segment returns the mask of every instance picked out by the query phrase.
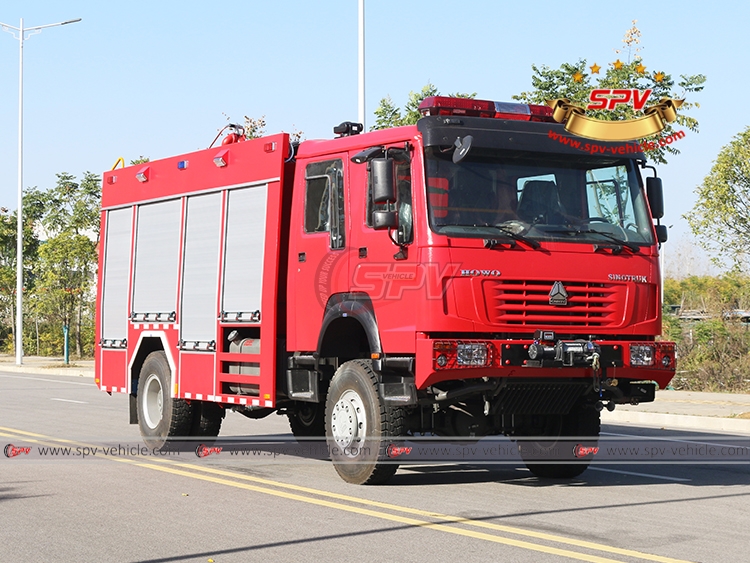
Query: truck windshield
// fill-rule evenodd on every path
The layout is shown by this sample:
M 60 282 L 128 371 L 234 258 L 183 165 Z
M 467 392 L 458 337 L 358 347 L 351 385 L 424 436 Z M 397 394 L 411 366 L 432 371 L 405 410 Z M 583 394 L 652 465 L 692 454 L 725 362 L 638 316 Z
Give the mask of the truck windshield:
M 519 154 L 476 148 L 458 164 L 452 163 L 452 151 L 442 151 L 440 147 L 426 147 L 426 160 L 428 200 L 430 224 L 435 232 L 456 237 L 503 238 L 509 232 L 533 240 L 581 242 L 607 244 L 627 242 L 630 249 L 653 244 L 652 225 L 633 160 L 584 157 L 576 158 L 545 153 Z

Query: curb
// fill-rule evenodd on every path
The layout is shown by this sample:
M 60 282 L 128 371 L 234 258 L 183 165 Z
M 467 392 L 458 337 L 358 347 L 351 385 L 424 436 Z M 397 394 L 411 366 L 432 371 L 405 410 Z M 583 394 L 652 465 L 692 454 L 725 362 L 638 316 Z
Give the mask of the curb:
M 621 425 L 630 424 L 635 425 L 654 426 L 662 428 L 673 429 L 703 431 L 714 431 L 735 433 L 750 434 L 750 420 L 742 419 L 689 415 L 681 415 L 661 413 L 625 411 L 613 411 L 602 415 L 602 424 L 612 424 Z

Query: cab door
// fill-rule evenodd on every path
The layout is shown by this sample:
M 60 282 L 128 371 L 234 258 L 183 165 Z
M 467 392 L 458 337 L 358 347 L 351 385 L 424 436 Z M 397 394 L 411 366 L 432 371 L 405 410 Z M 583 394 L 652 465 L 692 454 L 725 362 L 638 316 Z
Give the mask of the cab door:
M 348 291 L 348 262 L 349 224 L 346 199 L 347 171 L 348 163 L 345 154 L 317 158 L 298 163 L 300 170 L 295 180 L 290 243 L 288 298 L 288 349 L 298 351 L 316 351 L 326 305 L 331 295 Z
M 408 153 L 401 148 L 398 152 L 399 159 L 394 161 L 394 177 L 396 185 L 397 201 L 390 203 L 374 203 L 372 196 L 372 166 L 368 163 L 350 164 L 351 208 L 352 225 L 350 237 L 350 292 L 367 294 L 372 302 L 383 349 L 386 353 L 408 353 L 413 351 L 419 299 L 424 299 L 425 273 L 418 261 L 418 253 L 414 244 L 414 227 L 412 187 L 412 168 Z M 375 229 L 372 214 L 378 211 L 397 211 L 398 226 L 391 229 Z

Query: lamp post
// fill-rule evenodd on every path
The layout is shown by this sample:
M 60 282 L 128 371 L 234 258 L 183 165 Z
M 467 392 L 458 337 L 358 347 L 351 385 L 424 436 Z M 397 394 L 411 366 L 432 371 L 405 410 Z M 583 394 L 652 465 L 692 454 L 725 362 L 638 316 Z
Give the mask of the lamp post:
M 358 121 L 363 124 L 363 128 L 366 132 L 365 113 L 365 9 L 364 0 L 359 0 L 358 5 Z
M 24 40 L 35 34 L 40 33 L 43 28 L 65 25 L 81 21 L 81 18 L 45 25 L 25 28 L 21 17 L 19 27 L 14 26 L 0 22 L 0 27 L 19 41 L 19 97 L 18 136 L 18 199 L 17 222 L 17 260 L 16 267 L 17 271 L 16 282 L 16 324 L 15 347 L 17 365 L 22 365 L 23 351 L 22 337 L 23 333 L 23 318 L 22 314 L 23 294 L 23 237 L 22 224 L 23 182 L 23 50 Z

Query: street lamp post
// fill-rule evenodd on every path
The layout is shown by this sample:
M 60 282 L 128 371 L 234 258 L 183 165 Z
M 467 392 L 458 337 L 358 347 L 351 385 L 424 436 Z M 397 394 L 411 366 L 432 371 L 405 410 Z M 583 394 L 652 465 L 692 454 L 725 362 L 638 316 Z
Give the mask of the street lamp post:
M 17 258 L 16 267 L 17 271 L 16 282 L 16 324 L 15 347 L 17 365 L 22 365 L 23 353 L 23 321 L 22 310 L 23 298 L 22 294 L 23 288 L 23 247 L 22 214 L 23 192 L 23 66 L 23 45 L 25 39 L 40 32 L 45 28 L 64 25 L 79 22 L 81 18 L 45 25 L 25 28 L 21 17 L 19 28 L 14 26 L 0 22 L 0 28 L 9 33 L 19 40 L 19 106 L 18 129 L 18 197 L 17 224 Z
M 358 7 L 358 120 L 363 126 L 366 131 L 365 114 L 365 5 L 364 0 L 359 0 Z

